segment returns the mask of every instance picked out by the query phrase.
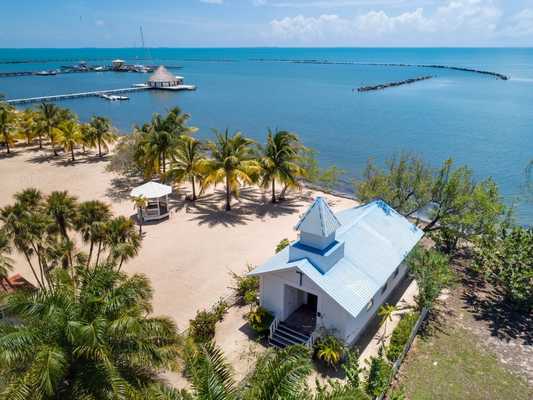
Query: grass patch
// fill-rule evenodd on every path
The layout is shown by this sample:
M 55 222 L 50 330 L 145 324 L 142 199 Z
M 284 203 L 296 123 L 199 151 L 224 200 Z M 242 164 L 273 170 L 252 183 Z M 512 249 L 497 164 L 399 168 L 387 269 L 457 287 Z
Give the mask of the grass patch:
M 477 400 L 521 399 L 528 400 L 533 394 L 525 380 L 509 372 L 497 359 L 494 355 L 479 346 L 474 336 L 466 330 L 458 327 L 448 327 L 445 332 L 435 331 L 433 335 L 423 339 L 419 339 L 402 366 L 399 378 L 399 385 L 403 386 L 409 399 L 414 400 L 462 399 Z

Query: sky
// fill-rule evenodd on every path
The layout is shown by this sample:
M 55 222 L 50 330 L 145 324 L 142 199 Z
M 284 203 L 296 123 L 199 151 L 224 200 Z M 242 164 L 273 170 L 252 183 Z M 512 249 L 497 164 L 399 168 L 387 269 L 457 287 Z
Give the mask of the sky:
M 0 48 L 45 47 L 131 47 L 140 45 L 139 26 L 143 27 L 146 45 L 150 47 L 258 47 L 269 46 L 326 47 L 333 46 L 360 47 L 385 46 L 389 47 L 432 46 L 506 46 L 533 47 L 533 0 L 119 0 L 1 0 L 0 25 Z

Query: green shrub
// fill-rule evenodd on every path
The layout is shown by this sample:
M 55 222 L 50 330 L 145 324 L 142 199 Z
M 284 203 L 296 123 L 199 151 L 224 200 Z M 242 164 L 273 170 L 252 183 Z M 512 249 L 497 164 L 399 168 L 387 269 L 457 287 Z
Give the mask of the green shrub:
M 250 326 L 255 332 L 261 335 L 267 332 L 274 318 L 273 318 L 272 314 L 265 309 L 259 306 L 257 306 L 250 311 L 247 315 L 247 319 Z
M 347 353 L 346 360 L 342 367 L 342 368 L 345 373 L 347 381 L 351 388 L 359 388 L 360 384 L 360 374 L 363 370 L 359 365 L 359 354 L 357 351 L 349 350 Z
M 290 245 L 290 241 L 286 238 L 284 238 L 278 243 L 275 249 L 275 253 L 279 253 L 280 252 L 285 248 Z
M 328 334 L 318 339 L 314 346 L 315 354 L 317 358 L 325 363 L 332 368 L 336 368 L 340 363 L 344 354 L 345 350 L 345 346 L 342 340 L 331 334 Z
M 232 277 L 234 282 L 234 286 L 230 288 L 234 291 L 237 302 L 241 304 L 257 304 L 258 300 L 259 284 L 259 278 L 255 276 L 249 276 L 245 274 L 241 276 L 233 272 L 231 272 Z M 250 272 L 253 268 L 250 264 L 247 267 L 247 272 Z
M 390 343 L 386 353 L 387 359 L 391 362 L 395 362 L 398 358 L 402 352 L 410 336 L 412 330 L 418 319 L 420 314 L 417 312 L 406 314 L 402 317 L 398 324 L 392 333 Z
M 379 348 L 378 357 L 371 357 L 369 374 L 368 375 L 366 385 L 366 392 L 371 396 L 376 397 L 380 395 L 387 389 L 392 371 L 392 367 L 383 356 L 383 347 Z
M 228 307 L 227 303 L 220 299 L 219 302 L 213 307 L 211 311 L 204 310 L 198 311 L 194 319 L 190 321 L 189 334 L 196 343 L 204 343 L 214 339 L 215 333 L 216 323 L 222 321 L 227 311 Z
M 408 258 L 408 263 L 410 270 L 410 275 L 416 280 L 419 289 L 419 293 L 416 298 L 417 305 L 420 310 L 424 308 L 431 309 L 434 303 L 443 289 L 453 284 L 455 279 L 455 275 L 449 263 L 449 258 L 445 255 L 433 249 L 427 250 L 418 245 L 411 253 Z

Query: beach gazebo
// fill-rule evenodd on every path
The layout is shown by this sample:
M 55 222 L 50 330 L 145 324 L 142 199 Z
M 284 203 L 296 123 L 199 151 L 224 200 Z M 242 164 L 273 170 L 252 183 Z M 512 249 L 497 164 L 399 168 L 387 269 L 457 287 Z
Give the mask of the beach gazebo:
M 150 181 L 133 189 L 129 194 L 133 197 L 144 197 L 147 201 L 147 206 L 142 210 L 138 210 L 138 217 L 145 221 L 158 220 L 166 217 L 169 215 L 168 200 L 168 196 L 172 191 L 171 186 L 161 184 L 156 182 Z
M 148 85 L 153 88 L 164 88 L 177 86 L 182 84 L 184 78 L 180 76 L 175 76 L 168 71 L 164 66 L 159 66 L 154 73 L 148 80 Z

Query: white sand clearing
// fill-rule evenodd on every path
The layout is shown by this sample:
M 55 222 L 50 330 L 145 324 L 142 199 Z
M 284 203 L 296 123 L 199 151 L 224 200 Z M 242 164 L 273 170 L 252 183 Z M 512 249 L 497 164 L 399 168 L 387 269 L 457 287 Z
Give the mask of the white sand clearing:
M 195 204 L 184 200 L 184 195 L 189 193 L 189 187 L 185 185 L 178 189 L 171 203 L 172 212 L 168 220 L 144 226 L 145 237 L 139 255 L 125 266 L 124 270 L 129 273 L 145 273 L 154 287 L 154 314 L 171 316 L 182 330 L 187 327 L 188 321 L 200 309 L 206 308 L 230 293 L 231 279 L 229 272 L 244 273 L 247 262 L 254 265 L 264 261 L 273 254 L 276 244 L 283 238 L 293 239 L 297 236 L 293 228 L 299 216 L 310 204 L 316 195 L 324 195 L 335 211 L 354 206 L 354 201 L 306 190 L 299 193 L 291 193 L 286 201 L 273 205 L 269 203 L 270 195 L 255 188 L 243 188 L 240 201 L 234 201 L 233 210 L 229 212 L 224 211 L 223 187 L 219 187 L 205 194 Z M 34 148 L 16 148 L 14 157 L 0 157 L 0 173 L 2 184 L 0 195 L 0 208 L 13 202 L 13 194 L 28 187 L 35 187 L 46 193 L 56 190 L 67 190 L 81 200 L 97 199 L 110 203 L 115 214 L 130 216 L 134 214 L 133 204 L 128 196 L 132 186 L 139 183 L 105 171 L 106 161 L 92 154 L 88 157 L 78 154 L 80 160 L 72 165 L 65 157 L 50 158 L 50 151 L 40 151 Z M 15 255 L 16 271 L 22 273 L 29 281 L 33 279 L 30 270 L 20 255 Z

